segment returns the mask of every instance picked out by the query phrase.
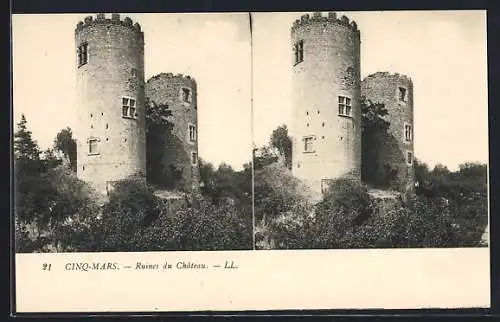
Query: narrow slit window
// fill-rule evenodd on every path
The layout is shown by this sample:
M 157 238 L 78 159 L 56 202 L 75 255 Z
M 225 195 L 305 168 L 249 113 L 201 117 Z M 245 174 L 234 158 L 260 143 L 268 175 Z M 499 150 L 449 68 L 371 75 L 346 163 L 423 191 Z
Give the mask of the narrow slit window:
M 195 142 L 197 138 L 196 127 L 193 125 L 189 125 L 189 141 L 191 142 Z
M 299 62 L 302 62 L 304 59 L 304 44 L 303 40 L 300 40 L 298 44 L 298 52 L 299 50 L 298 54 Z
M 299 60 L 298 57 L 298 46 L 296 44 L 293 46 L 294 56 L 294 64 L 297 64 Z
M 83 43 L 78 47 L 77 51 L 78 67 L 80 67 L 88 63 L 88 45 L 87 43 Z
M 192 102 L 191 101 L 191 93 L 190 89 L 186 88 L 182 88 L 181 94 L 182 96 L 182 101 L 188 103 Z
M 410 166 L 413 162 L 413 153 L 409 151 L 407 153 L 407 162 Z
M 192 165 L 196 165 L 197 163 L 197 154 L 196 152 L 192 152 L 191 155 L 191 161 Z
M 296 43 L 295 44 L 293 49 L 294 51 L 294 65 L 295 65 L 303 61 L 304 59 L 304 44 L 303 40 L 301 40 Z
M 399 87 L 398 90 L 399 96 L 399 100 L 403 102 L 406 102 L 407 100 L 407 92 L 406 88 L 402 87 Z
M 408 124 L 405 124 L 405 141 L 407 142 L 411 142 L 413 138 L 412 131 L 412 126 Z

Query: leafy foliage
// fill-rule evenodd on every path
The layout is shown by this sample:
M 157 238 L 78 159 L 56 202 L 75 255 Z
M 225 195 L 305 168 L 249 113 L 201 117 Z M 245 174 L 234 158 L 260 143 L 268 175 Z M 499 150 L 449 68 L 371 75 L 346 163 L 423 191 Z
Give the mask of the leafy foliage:
M 68 127 L 64 129 L 62 129 L 59 133 L 58 132 L 54 141 L 54 148 L 58 151 L 62 153 L 67 160 L 69 160 L 71 168 L 76 172 L 77 168 L 77 146 L 76 141 L 73 137 L 72 129 Z
M 39 160 L 41 151 L 36 142 L 32 137 L 32 133 L 27 127 L 27 121 L 24 114 L 23 114 L 20 121 L 17 125 L 17 130 L 14 134 L 14 155 L 16 160 Z
M 270 220 L 277 218 L 282 214 L 290 211 L 300 204 L 305 206 L 308 203 L 307 198 L 307 189 L 299 180 L 292 176 L 289 170 L 281 164 L 277 163 L 273 163 L 256 170 L 254 179 L 255 185 L 254 201 L 255 203 L 255 215 L 256 221 L 261 221 L 264 225 Z
M 407 200 L 403 195 L 383 197 L 371 194 L 367 186 L 345 179 L 341 179 L 333 183 L 320 202 L 313 207 L 305 202 L 307 195 L 298 181 L 281 167 L 276 156 L 269 147 L 256 148 L 255 167 L 255 214 L 258 221 L 256 237 L 258 248 L 306 249 L 325 248 L 377 248 L 400 247 L 473 247 L 480 246 L 481 238 L 488 221 L 487 182 L 487 165 L 476 163 L 466 163 L 460 166 L 458 171 L 451 171 L 444 166 L 438 164 L 433 169 L 418 160 L 414 161 L 416 179 L 419 184 L 416 195 Z M 373 150 L 388 129 L 389 123 L 383 118 L 387 113 L 383 105 L 365 101 L 363 105 L 363 132 L 364 158 L 377 151 Z M 363 179 L 367 181 L 371 180 L 370 173 L 364 172 Z M 385 178 L 388 183 L 391 178 Z
M 242 216 L 235 207 L 229 204 L 214 205 L 203 201 L 193 206 L 182 204 L 172 207 L 169 201 L 164 201 L 155 196 L 152 190 L 141 181 L 125 180 L 117 184 L 111 193 L 109 202 L 103 206 L 98 216 L 83 218 L 67 227 L 73 228 L 65 233 L 67 237 L 72 236 L 77 242 L 72 244 L 72 249 L 76 251 L 150 251 L 181 250 L 202 250 L 247 249 L 252 248 L 251 233 L 252 229 L 251 218 Z
M 236 171 L 229 165 L 222 162 L 216 170 L 213 165 L 200 159 L 199 161 L 200 169 L 200 176 L 202 184 L 201 193 L 213 203 L 216 204 L 222 203 L 226 201 L 231 200 L 245 208 L 251 207 L 252 187 L 251 181 L 252 179 L 252 172 L 251 168 L 248 164 L 241 171 Z M 251 208 L 244 210 L 251 213 Z
M 153 249 L 172 250 L 227 250 L 252 249 L 252 224 L 250 216 L 241 216 L 236 207 L 228 203 L 216 205 L 207 202 L 203 202 L 196 207 L 184 208 L 177 211 L 175 215 L 167 215 L 160 219 L 161 223 L 158 225 L 152 225 L 145 233 L 146 236 L 151 236 L 153 240 L 148 244 L 149 248 L 154 244 Z
M 197 202 L 188 202 L 192 197 L 170 200 L 162 200 L 154 194 L 152 188 L 143 181 L 131 178 L 116 183 L 107 200 L 77 178 L 75 173 L 66 164 L 62 164 L 52 149 L 47 149 L 42 157 L 38 147 L 31 137 L 24 118 L 17 134 L 17 142 L 15 190 L 16 207 L 15 242 L 17 252 L 77 251 L 128 251 L 252 249 L 251 184 L 251 168 L 247 165 L 243 171 L 235 171 L 227 165 L 221 165 L 217 171 L 204 171 L 213 183 L 213 189 L 216 193 L 205 200 Z M 61 143 L 70 136 L 66 135 L 64 140 L 60 137 L 54 141 Z M 69 134 L 69 130 L 65 129 L 64 133 Z M 209 164 L 207 169 L 214 169 Z M 62 144 L 56 149 L 62 149 Z
M 281 125 L 274 130 L 271 135 L 270 142 L 270 146 L 276 149 L 283 158 L 284 158 L 286 167 L 291 170 L 292 164 L 292 142 L 291 138 L 288 134 L 288 129 L 286 125 Z
M 257 170 L 264 168 L 264 167 L 275 163 L 279 161 L 279 157 L 271 148 L 267 146 L 263 146 L 263 147 L 256 149 L 254 149 L 254 155 L 253 157 L 254 169 Z

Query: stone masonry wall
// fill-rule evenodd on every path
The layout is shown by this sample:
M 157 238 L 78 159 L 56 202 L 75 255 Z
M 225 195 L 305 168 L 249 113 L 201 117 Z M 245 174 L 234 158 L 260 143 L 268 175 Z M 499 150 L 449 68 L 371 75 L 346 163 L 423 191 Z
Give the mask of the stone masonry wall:
M 360 180 L 361 154 L 361 138 L 360 123 L 361 119 L 360 102 L 360 34 L 355 22 L 351 22 L 344 16 L 337 20 L 336 13 L 330 13 L 326 16 L 320 13 L 314 13 L 313 16 L 305 15 L 295 22 L 291 31 L 292 42 L 290 51 L 293 55 L 293 46 L 302 39 L 304 51 L 303 61 L 294 65 L 293 58 L 291 62 L 293 70 L 293 88 L 292 92 L 293 108 L 292 128 L 293 148 L 292 173 L 306 183 L 317 193 L 321 193 L 323 179 L 336 179 L 343 176 L 351 176 L 356 180 Z M 351 99 L 352 117 L 340 116 L 338 111 L 339 95 Z M 304 152 L 304 143 L 303 138 L 308 136 L 313 136 L 314 152 Z
M 90 16 L 78 24 L 75 31 L 76 50 L 82 44 L 88 44 L 88 62 L 80 67 L 76 64 L 78 110 L 76 131 L 78 166 L 77 173 L 78 177 L 93 184 L 100 190 L 106 189 L 108 183 L 137 174 L 144 176 L 146 170 L 145 149 L 144 72 L 144 38 L 139 24 L 127 17 L 121 20 L 119 14 L 113 14 L 110 19 L 99 13 L 96 17 Z M 131 117 L 122 117 L 122 97 L 135 99 L 136 111 Z M 89 154 L 89 139 L 97 139 L 97 153 Z
M 373 166 L 377 173 L 378 177 L 383 178 L 392 177 L 387 171 L 393 171 L 393 178 L 390 183 L 391 188 L 395 189 L 402 192 L 410 192 L 414 190 L 414 169 L 413 165 L 414 161 L 413 110 L 413 84 L 410 78 L 404 75 L 378 72 L 365 78 L 362 83 L 362 95 L 374 103 L 383 103 L 388 111 L 388 115 L 386 118 L 390 123 L 388 135 L 380 139 L 380 144 L 378 152 L 378 157 L 368 162 L 374 162 Z M 411 139 L 409 142 L 405 137 L 405 125 L 411 125 Z M 406 94 L 405 98 L 401 99 L 400 88 L 404 90 Z
M 200 176 L 198 161 L 198 141 L 197 134 L 198 130 L 197 117 L 197 85 L 195 80 L 189 76 L 181 75 L 174 75 L 170 73 L 163 73 L 150 78 L 145 85 L 146 96 L 157 104 L 167 104 L 172 112 L 172 116 L 171 121 L 175 124 L 172 132 L 173 136 L 166 139 L 165 149 L 163 155 L 163 163 L 166 168 L 173 166 L 182 172 L 182 177 L 179 183 L 179 188 L 185 191 L 197 190 L 199 188 Z M 195 141 L 190 140 L 189 133 L 190 135 L 189 126 L 195 126 Z M 184 102 L 183 93 L 184 88 L 190 91 L 189 98 L 189 102 Z

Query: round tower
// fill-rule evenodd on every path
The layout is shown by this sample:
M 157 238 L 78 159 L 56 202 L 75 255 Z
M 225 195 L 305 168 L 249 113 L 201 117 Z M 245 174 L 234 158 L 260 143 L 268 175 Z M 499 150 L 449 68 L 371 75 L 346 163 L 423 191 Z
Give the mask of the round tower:
M 146 169 L 145 156 L 145 120 L 144 97 L 144 37 L 139 24 L 127 17 L 121 20 L 119 14 L 112 14 L 110 19 L 101 13 L 94 17 L 88 15 L 83 22 L 79 22 L 75 30 L 76 50 L 77 96 L 78 103 L 76 141 L 77 139 L 78 177 L 93 184 L 100 190 L 107 190 L 112 182 L 134 176 L 144 177 Z
M 316 12 L 311 16 L 307 14 L 295 21 L 291 29 L 292 49 L 293 88 L 292 92 L 293 108 L 292 128 L 293 146 L 293 174 L 309 185 L 314 192 L 324 191 L 332 180 L 340 178 L 360 179 L 361 153 L 361 138 L 360 123 L 361 119 L 360 102 L 360 33 L 355 22 L 344 16 L 337 18 L 336 13 L 331 12 L 327 14 Z
M 171 133 L 164 133 L 164 137 L 160 139 L 164 148 L 160 151 L 155 152 L 155 156 L 162 160 L 160 169 L 155 170 L 162 173 L 150 175 L 152 178 L 163 182 L 155 182 L 161 185 L 166 184 L 171 187 L 180 189 L 186 191 L 195 191 L 199 188 L 200 176 L 198 160 L 197 85 L 195 79 L 187 75 L 167 73 L 162 73 L 150 78 L 147 82 L 145 88 L 146 97 L 157 106 L 167 105 L 172 114 L 170 121 L 174 124 Z
M 387 133 L 379 135 L 376 142 L 376 153 L 369 159 L 363 158 L 363 167 L 367 167 L 374 176 L 374 180 L 385 184 L 394 189 L 404 192 L 414 191 L 414 139 L 413 130 L 414 126 L 413 97 L 413 81 L 408 77 L 397 73 L 393 74 L 386 72 L 380 72 L 367 76 L 362 83 L 362 95 L 369 101 L 373 103 L 382 103 L 389 113 L 384 117 L 390 123 Z

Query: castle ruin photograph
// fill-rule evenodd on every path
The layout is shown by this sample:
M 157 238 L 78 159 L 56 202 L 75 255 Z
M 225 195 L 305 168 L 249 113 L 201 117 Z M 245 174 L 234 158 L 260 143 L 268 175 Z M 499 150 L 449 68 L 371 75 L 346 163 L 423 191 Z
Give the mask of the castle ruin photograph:
M 486 44 L 486 13 L 479 11 L 328 12 L 129 14 L 120 13 L 13 15 L 13 173 L 15 244 L 17 253 L 66 252 L 195 251 L 239 250 L 476 247 L 488 247 L 488 114 Z
M 256 249 L 302 249 L 428 247 L 467 247 L 486 246 L 488 238 L 487 131 L 486 28 L 484 12 L 409 11 L 405 12 L 358 12 L 258 13 L 254 15 L 254 137 Z M 479 101 L 473 108 L 478 113 L 471 118 L 468 103 L 473 97 Z
M 241 250 L 253 248 L 251 176 L 251 136 L 249 84 L 250 66 L 249 36 L 246 14 L 138 14 L 98 13 L 89 15 L 19 15 L 14 18 L 14 42 L 15 70 L 14 111 L 17 127 L 14 131 L 16 248 L 18 252 L 71 252 L 201 250 Z M 53 112 L 50 117 L 38 114 L 27 92 L 40 100 L 52 103 L 44 110 Z M 42 28 L 49 39 L 38 43 L 36 28 Z M 34 69 L 42 78 L 27 74 L 26 66 L 37 64 Z M 57 91 L 52 90 L 54 82 L 63 83 Z M 39 48 L 36 52 L 26 51 L 26 46 Z

